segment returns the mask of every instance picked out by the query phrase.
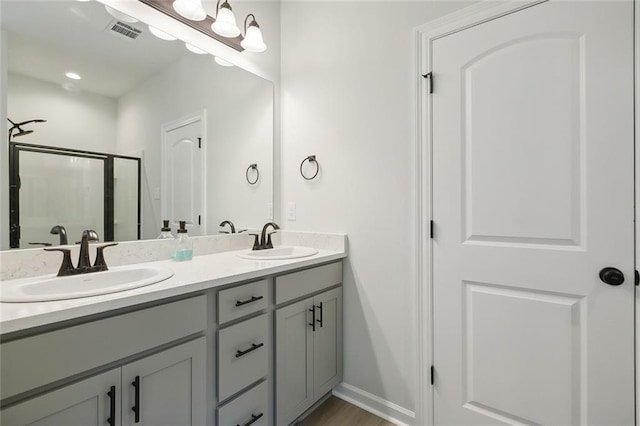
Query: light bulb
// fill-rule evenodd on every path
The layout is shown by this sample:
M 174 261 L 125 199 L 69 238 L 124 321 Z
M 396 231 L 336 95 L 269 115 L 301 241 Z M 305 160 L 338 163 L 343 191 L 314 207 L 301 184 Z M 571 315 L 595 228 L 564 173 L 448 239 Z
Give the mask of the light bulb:
M 249 25 L 244 38 L 241 42 L 241 46 L 247 51 L 259 53 L 265 51 L 267 47 L 263 40 L 262 34 L 260 29 L 256 21 L 252 21 Z
M 207 16 L 206 12 L 202 6 L 202 0 L 177 0 L 173 2 L 173 8 L 182 16 L 190 20 L 196 21 L 200 21 L 205 20 Z
M 216 63 L 222 66 L 229 67 L 235 66 L 234 65 L 234 64 L 223 59 L 219 57 L 215 56 L 214 59 Z
M 82 77 L 78 74 L 74 72 L 67 72 L 65 75 L 67 78 L 75 80 L 80 80 L 81 78 Z
M 157 37 L 163 40 L 167 40 L 169 41 L 176 40 L 176 37 L 173 36 L 169 34 L 154 27 L 149 25 L 149 29 L 152 34 Z
M 237 37 L 241 32 L 236 23 L 235 17 L 227 1 L 220 6 L 217 14 L 215 22 L 210 26 L 215 33 L 224 37 L 230 38 Z

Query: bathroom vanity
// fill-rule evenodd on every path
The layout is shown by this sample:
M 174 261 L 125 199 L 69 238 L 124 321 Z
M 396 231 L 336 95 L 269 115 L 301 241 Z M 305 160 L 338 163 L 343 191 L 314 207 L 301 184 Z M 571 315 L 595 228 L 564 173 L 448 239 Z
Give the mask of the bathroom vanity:
M 166 281 L 146 287 L 114 294 L 65 301 L 19 304 L 2 303 L 1 371 L 0 380 L 2 425 L 45 424 L 122 425 L 127 424 L 216 425 L 285 425 L 291 423 L 342 380 L 342 262 L 344 251 L 320 250 L 318 254 L 306 258 L 280 261 L 255 261 L 239 259 L 237 251 L 198 256 L 190 263 L 156 262 L 172 266 L 176 275 Z

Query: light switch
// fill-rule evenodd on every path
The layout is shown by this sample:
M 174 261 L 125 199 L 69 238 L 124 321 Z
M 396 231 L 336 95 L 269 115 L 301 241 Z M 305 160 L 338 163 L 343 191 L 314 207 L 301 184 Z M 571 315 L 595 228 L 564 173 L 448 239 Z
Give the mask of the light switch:
M 290 202 L 288 203 L 287 214 L 287 219 L 290 221 L 295 221 L 296 219 L 296 203 L 294 202 Z

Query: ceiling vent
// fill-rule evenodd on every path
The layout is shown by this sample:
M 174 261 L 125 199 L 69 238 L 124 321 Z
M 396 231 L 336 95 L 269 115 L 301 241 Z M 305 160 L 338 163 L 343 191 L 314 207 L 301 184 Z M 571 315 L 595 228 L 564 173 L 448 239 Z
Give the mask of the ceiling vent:
M 120 38 L 130 40 L 134 40 L 138 38 L 142 34 L 142 30 L 135 27 L 130 24 L 117 20 L 113 20 L 107 28 L 107 32 L 111 34 L 115 35 Z

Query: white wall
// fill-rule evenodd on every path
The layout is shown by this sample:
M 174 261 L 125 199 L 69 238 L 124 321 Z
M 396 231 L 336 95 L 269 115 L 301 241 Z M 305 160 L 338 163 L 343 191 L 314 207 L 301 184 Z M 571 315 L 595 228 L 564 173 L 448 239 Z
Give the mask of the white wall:
M 286 229 L 346 232 L 349 239 L 349 257 L 346 263 L 344 281 L 344 382 L 352 387 L 365 403 L 379 398 L 412 412 L 416 405 L 416 355 L 415 268 L 416 231 L 415 109 L 415 56 L 412 28 L 468 5 L 462 2 L 438 2 L 283 2 L 282 10 L 282 208 L 289 202 L 297 202 L 297 221 L 283 223 Z M 316 180 L 306 182 L 299 174 L 298 167 L 303 158 L 316 153 L 322 171 Z M 388 414 L 397 418 L 398 410 L 389 409 Z
M 157 237 L 161 223 L 161 200 L 153 198 L 154 189 L 161 187 L 161 126 L 202 110 L 207 110 L 207 134 L 202 136 L 206 149 L 207 234 L 216 233 L 221 220 L 231 220 L 239 227 L 259 228 L 267 219 L 267 203 L 272 202 L 273 186 L 273 84 L 235 67 L 222 67 L 216 64 L 210 55 L 187 55 L 119 100 L 118 107 L 118 153 L 126 155 L 144 151 L 144 176 L 142 196 L 144 213 L 142 239 Z M 261 174 L 260 182 L 253 187 L 246 182 L 245 171 L 250 163 L 257 163 Z
M 8 117 L 17 122 L 33 119 L 46 119 L 47 123 L 35 123 L 25 126 L 25 130 L 34 130 L 32 134 L 19 137 L 13 140 L 21 142 L 108 153 L 114 152 L 116 144 L 116 132 L 117 104 L 115 99 L 86 92 L 73 93 L 65 90 L 59 85 L 9 72 L 6 96 L 8 107 Z

